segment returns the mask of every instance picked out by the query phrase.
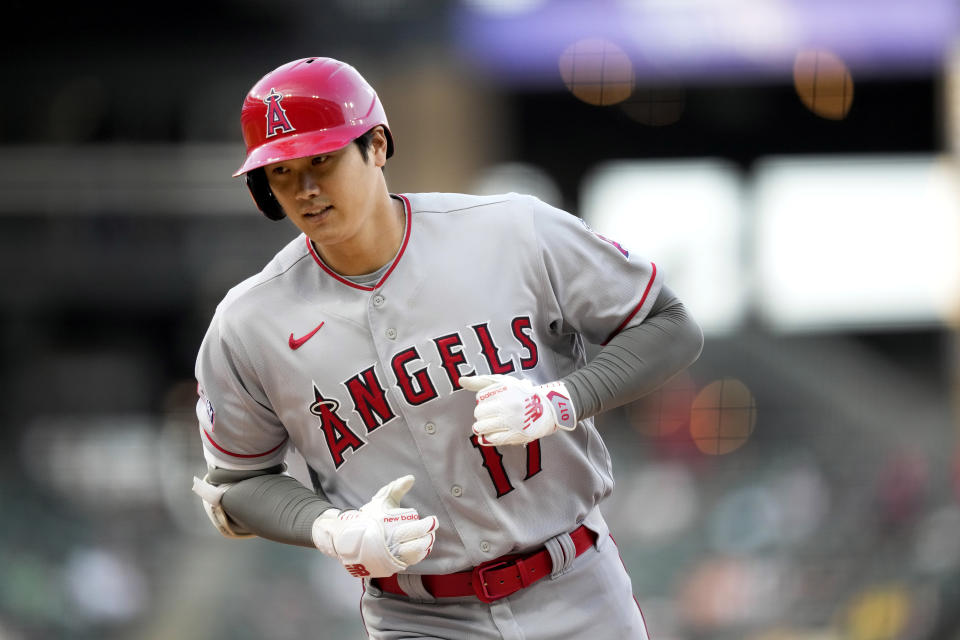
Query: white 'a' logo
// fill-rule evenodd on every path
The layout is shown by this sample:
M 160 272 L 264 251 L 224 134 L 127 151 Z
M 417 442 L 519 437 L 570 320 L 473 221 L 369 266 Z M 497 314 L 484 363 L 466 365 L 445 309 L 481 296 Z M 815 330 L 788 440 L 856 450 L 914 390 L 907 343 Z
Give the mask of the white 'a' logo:
M 294 126 L 290 123 L 285 111 L 280 103 L 284 96 L 271 87 L 270 93 L 263 100 L 267 106 L 266 119 L 267 128 L 266 137 L 268 138 L 278 134 L 291 132 L 296 130 Z

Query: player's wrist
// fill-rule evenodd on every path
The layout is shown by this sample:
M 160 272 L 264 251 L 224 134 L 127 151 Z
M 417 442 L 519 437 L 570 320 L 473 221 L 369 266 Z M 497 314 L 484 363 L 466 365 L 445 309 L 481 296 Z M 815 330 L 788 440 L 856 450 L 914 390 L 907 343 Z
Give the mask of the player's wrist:
M 326 555 L 337 558 L 338 554 L 335 547 L 335 538 L 341 524 L 340 516 L 342 511 L 336 508 L 330 508 L 321 513 L 314 521 L 311 530 L 311 536 L 314 546 Z
M 555 381 L 537 386 L 537 392 L 543 399 L 545 404 L 551 407 L 557 428 L 565 430 L 573 430 L 578 423 L 577 411 L 570 390 L 563 381 Z
M 316 519 L 325 519 L 327 520 L 336 519 L 342 511 L 337 508 L 331 507 L 322 512 Z

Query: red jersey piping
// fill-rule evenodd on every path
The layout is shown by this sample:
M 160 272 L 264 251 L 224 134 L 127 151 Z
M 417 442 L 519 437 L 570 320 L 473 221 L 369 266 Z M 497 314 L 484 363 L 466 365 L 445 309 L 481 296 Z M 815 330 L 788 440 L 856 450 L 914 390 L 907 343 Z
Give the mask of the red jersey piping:
M 375 285 L 371 286 L 359 285 L 347 279 L 333 271 L 323 262 L 317 254 L 309 237 L 305 238 L 308 249 L 315 262 L 329 275 L 338 281 L 353 288 L 365 291 L 372 291 L 382 286 L 395 268 L 403 255 L 409 240 L 411 232 L 412 220 L 412 212 L 411 205 L 407 197 L 397 194 L 404 204 L 405 217 L 405 228 L 404 235 L 401 246 L 397 254 L 389 268 Z
M 233 457 L 242 458 L 255 458 L 264 456 L 274 452 L 287 442 L 287 436 L 282 440 L 280 444 L 265 452 L 253 454 L 241 454 L 232 452 L 225 449 L 216 443 L 211 436 L 205 429 L 201 429 L 209 442 L 219 451 Z
M 628 324 L 641 308 L 644 304 L 646 300 L 657 274 L 656 264 L 651 262 L 652 270 L 652 274 L 648 283 L 639 302 L 631 312 L 611 334 L 607 338 L 602 344 L 603 347 L 624 328 Z

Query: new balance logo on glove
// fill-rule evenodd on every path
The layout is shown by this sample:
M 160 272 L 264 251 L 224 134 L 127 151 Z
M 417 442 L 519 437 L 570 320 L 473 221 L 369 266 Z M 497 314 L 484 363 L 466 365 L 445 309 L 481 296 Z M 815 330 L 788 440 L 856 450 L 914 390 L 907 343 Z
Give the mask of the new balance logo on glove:
M 346 569 L 351 576 L 358 577 L 366 577 L 371 576 L 369 572 L 363 564 L 350 564 L 345 566 Z
M 523 445 L 553 433 L 558 429 L 573 430 L 577 423 L 575 410 L 565 383 L 558 381 L 535 386 L 530 380 L 503 375 L 493 374 L 461 377 L 460 384 L 464 388 L 477 393 L 477 404 L 474 411 L 475 422 L 472 429 L 481 445 L 488 446 L 519 444 Z
M 530 426 L 538 419 L 542 417 L 544 409 L 540 396 L 535 394 L 526 398 L 525 403 L 524 425 L 523 428 L 525 430 Z

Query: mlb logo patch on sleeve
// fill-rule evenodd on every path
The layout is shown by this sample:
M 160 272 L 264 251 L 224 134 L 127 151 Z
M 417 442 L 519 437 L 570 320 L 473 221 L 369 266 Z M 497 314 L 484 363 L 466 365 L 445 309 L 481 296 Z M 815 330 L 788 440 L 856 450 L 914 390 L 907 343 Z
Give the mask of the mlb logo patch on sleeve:
M 594 232 L 597 237 L 615 247 L 625 258 L 629 258 L 629 254 L 628 250 L 624 248 L 621 244 L 598 233 Z
M 625 258 L 629 258 L 629 251 L 623 247 L 620 243 L 609 238 L 593 230 L 586 221 L 581 218 L 578 218 L 583 226 L 597 237 L 615 247 Z
M 215 411 L 211 401 L 208 399 L 202 386 L 198 385 L 197 391 L 200 399 L 198 406 L 198 415 L 200 412 L 201 405 L 202 407 L 211 432 L 213 430 L 215 421 Z
M 208 419 L 212 430 L 214 426 L 215 418 L 215 413 L 214 408 L 212 404 L 209 399 L 205 399 L 205 405 Z

